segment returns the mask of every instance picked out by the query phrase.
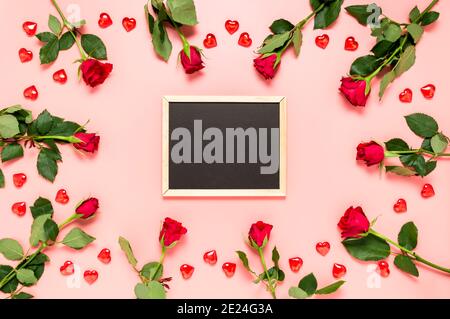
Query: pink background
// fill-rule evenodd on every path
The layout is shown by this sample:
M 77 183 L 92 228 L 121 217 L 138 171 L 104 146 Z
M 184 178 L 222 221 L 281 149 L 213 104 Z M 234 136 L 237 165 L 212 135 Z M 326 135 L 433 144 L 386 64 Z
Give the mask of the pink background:
M 371 263 L 359 262 L 348 255 L 341 244 L 336 224 L 348 205 L 362 205 L 369 218 L 379 217 L 376 229 L 394 239 L 403 223 L 414 220 L 419 229 L 418 253 L 437 263 L 449 266 L 450 190 L 448 186 L 450 161 L 442 160 L 433 174 L 425 179 L 379 176 L 376 168 L 368 169 L 355 162 L 355 147 L 360 141 L 374 139 L 385 141 L 392 137 L 402 137 L 415 146 L 421 142 L 407 128 L 402 116 L 414 112 L 426 112 L 437 119 L 443 131 L 450 135 L 448 40 L 450 3 L 443 1 L 435 7 L 442 15 L 436 24 L 428 28 L 418 48 L 416 65 L 389 88 L 381 104 L 377 100 L 378 84 L 366 108 L 354 109 L 337 92 L 341 75 L 345 75 L 355 57 L 366 54 L 374 43 L 367 30 L 344 12 L 330 30 L 313 32 L 311 22 L 305 29 L 301 57 L 295 60 L 292 50 L 285 55 L 276 78 L 272 83 L 262 80 L 252 68 L 253 51 L 265 36 L 272 21 L 281 17 L 297 22 L 311 11 L 307 1 L 235 0 L 224 1 L 196 0 L 199 25 L 188 32 L 191 43 L 200 46 L 206 34 L 212 31 L 217 37 L 219 47 L 205 51 L 206 69 L 198 75 L 187 76 L 177 64 L 177 53 L 182 45 L 173 35 L 174 51 L 168 64 L 158 60 L 153 51 L 143 12 L 144 1 L 78 0 L 82 17 L 89 21 L 84 31 L 98 34 L 107 44 L 109 59 L 114 65 L 114 72 L 104 85 L 93 91 L 77 81 L 74 61 L 79 55 L 75 48 L 63 53 L 53 65 L 40 67 L 38 59 L 39 44 L 36 39 L 27 37 L 20 27 L 25 20 L 38 21 L 40 31 L 47 30 L 48 13 L 56 14 L 49 1 L 0 1 L 2 56 L 0 60 L 2 107 L 20 103 L 37 114 L 45 108 L 56 114 L 81 123 L 90 120 L 88 128 L 102 135 L 100 152 L 92 158 L 78 156 L 70 147 L 62 147 L 64 160 L 54 185 L 39 177 L 35 168 L 36 150 L 26 150 L 25 158 L 2 166 L 8 186 L 0 191 L 0 237 L 14 237 L 26 247 L 32 218 L 29 209 L 22 219 L 11 213 L 11 204 L 17 201 L 26 201 L 29 206 L 39 195 L 53 199 L 58 188 L 67 188 L 72 201 L 66 206 L 54 204 L 57 221 L 64 220 L 78 200 L 91 195 L 100 198 L 102 213 L 82 227 L 97 238 L 95 243 L 79 253 L 59 246 L 47 251 L 52 260 L 38 286 L 27 290 L 40 298 L 134 298 L 133 289 L 138 280 L 117 244 L 118 235 L 126 236 L 132 244 L 140 265 L 159 258 L 158 233 L 161 221 L 166 215 L 179 220 L 188 227 L 188 234 L 166 257 L 165 276 L 173 276 L 168 298 L 269 298 L 262 285 L 254 285 L 233 251 L 240 249 L 247 251 L 253 268 L 261 270 L 256 255 L 245 246 L 244 239 L 251 223 L 261 219 L 274 225 L 269 248 L 276 244 L 282 257 L 281 265 L 286 271 L 286 280 L 278 289 L 279 297 L 288 297 L 287 290 L 303 276 L 314 270 L 321 287 L 335 280 L 331 273 L 333 262 L 345 264 L 348 269 L 345 286 L 332 298 L 450 298 L 449 277 L 420 266 L 420 279 L 413 278 L 397 270 L 390 259 L 391 276 L 382 279 L 380 288 L 367 288 Z M 161 191 L 161 98 L 165 95 L 279 95 L 288 97 L 288 172 L 287 197 L 282 199 L 162 199 Z M 83 269 L 97 269 L 101 275 L 91 287 L 81 280 L 81 289 L 69 289 L 59 271 L 60 265 L 69 258 Z M 376 1 L 395 20 L 405 21 L 411 8 L 417 3 L 422 10 L 429 2 L 424 0 Z M 22 97 L 23 88 L 36 84 L 40 94 L 38 101 L 30 102 Z M 420 96 L 420 87 L 433 82 L 437 88 L 435 99 L 429 101 Z M 209 249 L 217 249 L 220 261 L 214 266 L 204 264 L 202 254 Z M 299 274 L 290 272 L 287 259 L 297 255 L 303 258 L 304 265 Z M 12 185 L 12 174 L 24 171 L 30 179 L 21 190 Z M 424 182 L 433 183 L 437 196 L 424 201 L 419 193 Z M 60 85 L 52 81 L 52 73 L 64 67 L 69 75 L 68 84 Z M 20 47 L 31 49 L 35 56 L 32 62 L 21 65 L 17 53 Z M 100 29 L 96 23 L 102 11 L 110 13 L 114 23 L 110 28 Z M 226 278 L 221 269 L 222 262 L 238 262 L 238 268 L 233 278 Z M 187 262 L 196 268 L 192 279 L 182 280 L 178 266 Z M 111 248 L 113 261 L 108 265 L 101 264 L 96 257 L 103 247 Z M 248 31 L 254 42 L 250 49 L 237 46 L 238 34 Z M 400 196 L 408 201 L 408 213 L 396 214 L 391 207 Z M 412 104 L 401 104 L 397 95 L 407 86 L 414 91 Z M 317 241 L 330 241 L 331 252 L 323 258 L 314 250 Z M 240 21 L 240 30 L 230 37 L 223 24 L 228 18 Z M 324 33 L 330 35 L 330 44 L 324 51 L 315 46 L 314 37 Z M 121 20 L 126 16 L 137 18 L 137 28 L 128 34 L 122 27 Z M 355 36 L 360 45 L 356 52 L 344 51 L 343 46 L 347 36 Z M 65 9 L 72 2 L 61 0 L 60 5 Z M 362 3 L 348 0 L 345 5 Z

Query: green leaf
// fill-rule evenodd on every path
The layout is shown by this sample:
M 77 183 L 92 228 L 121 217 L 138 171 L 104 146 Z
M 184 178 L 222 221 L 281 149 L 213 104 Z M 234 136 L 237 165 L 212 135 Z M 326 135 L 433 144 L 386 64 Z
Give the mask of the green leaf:
M 146 16 L 146 20 L 148 25 L 150 34 L 154 33 L 153 32 L 153 28 L 154 28 L 155 21 L 154 17 L 150 14 L 149 9 L 147 4 L 145 4 L 144 7 L 144 11 Z
M 386 56 L 391 50 L 394 46 L 394 43 L 391 42 L 387 40 L 382 40 L 378 42 L 377 43 L 371 50 L 377 58 Z
M 51 130 L 46 134 L 48 135 L 67 136 L 73 136 L 76 132 L 80 131 L 81 126 L 77 123 L 69 121 L 61 121 L 63 122 L 58 121 L 54 121 Z
M 122 250 L 125 254 L 129 263 L 134 267 L 137 265 L 137 261 L 135 257 L 130 244 L 128 240 L 122 237 L 119 237 L 119 244 Z
M 244 267 L 247 271 L 251 271 L 249 264 L 249 262 L 247 256 L 244 252 L 240 251 L 236 251 L 236 252 Z
M 413 167 L 416 172 L 421 176 L 425 176 L 426 172 L 426 164 L 425 159 L 422 155 L 416 154 L 410 154 L 406 155 L 403 155 L 399 158 L 403 165 L 409 167 Z
M 261 54 L 271 53 L 275 51 L 277 49 L 284 46 L 286 42 L 290 40 L 291 34 L 290 32 L 285 32 L 285 33 L 273 35 L 273 37 L 272 37 L 266 41 L 262 47 L 258 49 L 258 53 Z
M 408 33 L 411 35 L 414 41 L 414 43 L 418 43 L 423 34 L 424 31 L 422 27 L 417 24 L 414 23 L 409 25 L 408 24 L 407 29 Z
M 65 245 L 71 248 L 78 250 L 83 248 L 95 240 L 95 238 L 89 235 L 79 228 L 77 227 L 78 228 L 73 228 L 64 238 L 62 242 Z
M 435 169 L 437 165 L 437 161 L 434 161 L 430 160 L 426 162 L 426 172 L 425 176 L 426 176 L 431 173 Z
M 298 285 L 298 288 L 302 289 L 308 296 L 310 296 L 314 294 L 316 292 L 317 288 L 317 281 L 313 273 L 310 273 L 301 279 Z
M 59 50 L 67 50 L 71 48 L 74 45 L 75 41 L 75 40 L 71 33 L 68 31 L 63 34 L 59 40 Z
M 168 36 L 165 25 L 160 20 L 156 20 L 153 30 L 152 35 L 152 41 L 155 51 L 164 61 L 168 61 L 172 51 L 172 44 Z
M 424 26 L 430 25 L 431 24 L 435 22 L 439 18 L 440 14 L 440 13 L 434 11 L 430 11 L 430 12 L 425 13 L 421 21 L 421 25 Z
M 294 33 L 293 34 L 292 40 L 294 48 L 294 53 L 295 51 L 296 56 L 299 56 L 301 49 L 303 37 L 303 35 L 300 29 L 296 29 Z
M 419 18 L 421 13 L 417 6 L 416 6 L 410 11 L 409 16 L 410 23 L 411 22 L 416 22 L 416 18 L 417 19 Z
M 309 296 L 305 291 L 300 288 L 296 287 L 290 287 L 288 291 L 289 296 L 296 299 L 304 299 L 309 297 Z
M 166 298 L 166 294 L 164 288 L 161 283 L 160 283 L 156 281 L 150 281 L 150 282 L 146 284 L 140 283 L 137 284 L 134 289 L 135 294 L 138 299 L 164 299 Z
M 433 150 L 431 144 L 431 138 L 425 138 L 422 143 L 421 146 L 421 148 L 428 151 L 433 152 Z
M 394 264 L 401 270 L 410 274 L 416 277 L 420 276 L 419 275 L 418 269 L 411 259 L 407 256 L 403 255 L 397 255 L 394 260 Z
M 51 15 L 50 14 L 48 21 L 48 26 L 53 33 L 58 36 L 60 33 L 62 29 L 62 26 L 59 20 L 55 16 Z
M 355 75 L 366 76 L 372 73 L 379 67 L 380 63 L 376 57 L 372 55 L 365 55 L 367 56 L 363 56 L 356 59 L 351 66 L 350 73 L 351 75 Z
M 279 268 L 275 266 L 273 267 L 272 267 L 267 271 L 270 278 L 272 280 L 280 281 L 280 282 L 284 281 L 285 277 L 285 273 Z M 262 281 L 267 280 L 267 276 L 265 272 L 262 272 L 254 282 L 257 283 L 260 281 Z
M 58 165 L 57 167 L 58 156 L 60 159 L 60 154 L 59 154 L 53 150 L 46 148 L 42 148 L 38 156 L 37 163 L 37 167 L 39 174 L 49 181 L 53 182 L 58 172 Z
M 46 43 L 57 38 L 53 33 L 49 32 L 44 32 L 36 34 L 36 36 L 41 42 L 45 42 Z
M 151 262 L 144 265 L 140 272 L 141 275 L 149 280 L 154 280 L 158 281 L 162 276 L 163 272 L 163 265 L 162 265 L 157 262 Z
M 0 137 L 5 138 L 11 138 L 20 133 L 19 126 L 19 124 L 15 116 L 14 116 L 10 114 L 3 114 L 5 115 L 0 115 Z
M 272 251 L 272 260 L 274 264 L 275 267 L 278 268 L 279 268 L 278 262 L 279 264 L 280 257 L 279 253 L 275 245 Z
M 96 59 L 101 60 L 106 60 L 107 58 L 107 52 L 106 47 L 103 42 L 98 36 L 91 34 L 83 34 L 81 37 L 81 45 L 82 47 L 88 55 Z
M 371 11 L 368 5 L 352 5 L 354 6 L 349 6 L 345 8 L 348 13 L 355 18 L 356 18 L 359 23 L 363 25 L 367 25 L 369 21 L 368 20 L 370 16 L 375 12 Z M 378 9 L 379 12 L 382 13 L 382 10 L 374 4 L 372 5 L 375 5 L 374 9 Z
M 4 257 L 9 260 L 21 260 L 23 257 L 23 249 L 19 242 L 13 239 L 7 238 L 3 239 L 0 239 L 0 254 L 3 254 Z
M 28 269 L 22 268 L 17 271 L 17 279 L 18 279 L 20 283 L 27 285 L 32 285 L 36 283 L 37 282 L 37 278 L 35 276 L 33 271 Z
M 336 291 L 346 282 L 342 280 L 340 280 L 320 289 L 316 291 L 316 294 L 321 294 L 321 295 L 334 293 Z
M 15 294 L 10 298 L 15 299 L 32 299 L 34 296 L 25 292 L 21 292 L 17 294 Z
M 402 176 L 412 176 L 416 175 L 416 173 L 415 171 L 405 167 L 399 166 L 386 166 L 385 168 L 387 173 L 388 172 L 393 173 Z
M 36 127 L 40 135 L 46 135 L 50 130 L 53 124 L 53 116 L 46 110 L 44 110 L 36 119 Z
M 347 238 L 342 242 L 344 246 L 350 255 L 360 260 L 367 261 L 374 261 L 381 260 L 387 258 L 390 254 L 390 247 L 388 243 L 384 240 L 377 237 L 369 233 L 367 236 L 360 238 Z
M 0 289 L 3 293 L 12 293 L 16 290 L 19 283 L 15 275 L 3 286 Z M 10 273 L 15 270 L 10 266 L 8 265 L 0 265 L 0 282 Z
M 167 4 L 173 19 L 177 22 L 183 25 L 187 25 L 192 26 L 198 24 L 196 13 L 195 5 L 193 0 L 167 0 Z
M 404 224 L 401 229 L 398 235 L 398 243 L 405 248 L 409 250 L 412 250 L 416 248 L 417 244 L 418 233 L 418 229 L 417 228 L 413 222 L 409 222 L 405 224 Z
M 437 133 L 439 128 L 437 123 L 432 117 L 422 113 L 413 113 L 405 117 L 408 127 L 417 135 L 424 138 L 430 138 Z
M 52 241 L 55 241 L 59 233 L 59 229 L 57 224 L 51 219 L 49 219 L 45 222 L 44 226 L 44 230 L 46 234 L 46 237 Z
M 399 60 L 395 68 L 396 75 L 397 77 L 401 76 L 404 72 L 408 71 L 414 64 L 416 59 L 415 48 L 412 44 L 411 46 L 408 46 L 405 50 L 400 56 Z
M 21 145 L 17 143 L 12 143 L 14 144 L 9 144 L 5 146 L 2 150 L 1 155 L 2 162 L 6 162 L 17 158 L 23 157 L 24 154 L 23 149 Z
M 82 19 L 82 20 L 75 22 L 71 23 L 72 26 L 76 28 L 80 28 L 86 24 L 86 20 Z
M 290 21 L 283 19 L 277 19 L 279 20 L 275 20 L 270 27 L 270 30 L 275 34 L 281 34 L 290 31 L 295 27 Z
M 383 96 L 388 86 L 393 82 L 396 77 L 396 74 L 394 70 L 391 70 L 384 75 L 380 83 L 379 98 L 381 99 Z
M 394 23 L 392 23 L 388 25 L 388 26 L 384 32 L 385 33 L 383 33 L 386 40 L 392 42 L 396 42 L 400 37 L 402 33 L 402 30 L 400 26 Z
M 403 140 L 399 138 L 394 138 L 390 140 L 386 142 L 385 141 L 386 149 L 389 151 L 407 151 L 410 149 L 407 143 Z
M 448 138 L 442 134 L 440 132 L 432 137 L 430 142 L 432 148 L 435 153 L 441 153 L 445 151 L 447 149 L 448 145 Z
M 39 55 L 40 57 L 40 63 L 43 64 L 49 64 L 53 62 L 57 59 L 59 52 L 59 39 L 55 36 L 53 34 L 53 38 L 50 38 L 48 42 L 42 47 L 41 47 Z
M 53 215 L 54 209 L 53 211 L 52 203 L 48 199 L 41 197 L 39 197 L 30 208 L 32 215 L 34 219 L 42 215 L 49 215 L 51 218 Z
M 5 186 L 5 179 L 3 171 L 0 168 L 0 188 L 4 188 Z
M 342 4 L 343 4 L 343 0 L 335 0 L 333 1 L 326 1 L 323 9 L 316 13 L 314 20 L 314 29 L 324 29 L 331 25 L 338 17 L 340 13 Z M 317 9 L 321 2 L 317 0 L 311 0 L 311 3 L 314 9 Z
M 43 253 L 39 253 L 29 264 L 29 266 L 33 266 L 40 265 L 44 264 L 50 260 L 48 256 Z
M 45 231 L 44 226 L 47 220 L 48 220 L 52 217 L 49 215 L 41 215 L 34 219 L 34 220 L 31 227 L 30 242 L 31 247 L 35 247 L 40 243 L 38 242 L 43 242 L 45 243 L 48 239 L 47 235 Z

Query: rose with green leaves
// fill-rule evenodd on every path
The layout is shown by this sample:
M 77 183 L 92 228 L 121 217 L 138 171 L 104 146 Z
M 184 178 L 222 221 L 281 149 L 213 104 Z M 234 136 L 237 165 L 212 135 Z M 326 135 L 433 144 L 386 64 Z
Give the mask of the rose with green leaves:
M 450 153 L 446 151 L 450 140 L 439 128 L 438 124 L 434 118 L 422 113 L 413 113 L 405 117 L 408 126 L 414 134 L 423 139 L 420 147 L 413 148 L 401 138 L 393 138 L 384 143 L 384 147 L 379 143 L 373 141 L 366 143 L 360 143 L 357 148 L 357 154 L 356 159 L 365 162 L 367 166 L 378 164 L 380 169 L 385 168 L 386 172 L 392 173 L 403 176 L 419 176 L 423 177 L 428 175 L 436 168 L 438 158 L 449 157 Z M 398 158 L 402 165 L 386 165 L 386 161 L 392 158 Z
M 356 19 L 360 24 L 371 27 L 371 35 L 376 38 L 376 44 L 371 50 L 371 54 L 359 57 L 352 64 L 348 76 L 342 79 L 340 90 L 350 103 L 356 106 L 365 106 L 372 87 L 372 80 L 379 75 L 383 75 L 380 83 L 379 98 L 381 100 L 388 86 L 397 78 L 407 71 L 414 65 L 416 58 L 416 46 L 419 42 L 424 32 L 425 27 L 435 22 L 439 17 L 439 13 L 431 10 L 439 0 L 434 0 L 421 12 L 417 6 L 412 9 L 409 15 L 409 22 L 405 23 L 400 23 L 385 15 L 382 15 L 382 9 L 375 4 L 365 5 L 354 5 L 345 8 L 348 13 Z
M 412 221 L 407 223 L 402 226 L 396 241 L 393 240 L 379 233 L 373 228 L 375 224 L 376 220 L 369 222 L 361 207 L 350 207 L 340 219 L 338 226 L 341 230 L 341 235 L 344 239 L 342 243 L 350 255 L 360 260 L 367 261 L 376 261 L 385 259 L 391 255 L 395 255 L 394 264 L 401 270 L 418 278 L 419 272 L 415 263 L 421 263 L 438 270 L 446 273 L 450 273 L 450 268 L 443 267 L 429 261 L 420 256 L 414 251 L 418 242 L 418 230 L 416 226 Z M 395 252 L 391 250 L 391 245 L 399 251 Z
M 39 149 L 39 154 L 37 160 L 37 169 L 39 174 L 46 179 L 53 182 L 58 172 L 58 163 L 62 161 L 61 154 L 58 145 L 71 144 L 77 149 L 86 153 L 93 153 L 97 150 L 100 137 L 93 133 L 87 133 L 84 126 L 71 121 L 67 121 L 60 117 L 55 116 L 51 114 L 46 110 L 40 113 L 38 117 L 34 119 L 31 111 L 23 108 L 19 105 L 16 105 L 0 110 L 0 156 L 3 163 L 18 159 L 24 156 L 24 150 L 26 147 Z M 0 168 L 0 187 L 5 187 L 5 179 L 2 171 Z
M 317 280 L 313 273 L 310 273 L 302 278 L 299 282 L 297 286 L 291 287 L 288 292 L 290 297 L 297 299 L 305 299 L 311 297 L 315 295 L 326 295 L 331 294 L 337 291 L 346 281 L 341 280 L 337 281 L 322 288 L 317 289 L 318 285 Z
M 65 235 L 63 239 L 59 240 L 60 232 L 77 220 L 84 220 L 84 215 L 76 212 L 59 224 L 55 221 L 54 210 L 51 202 L 47 198 L 39 197 L 30 208 L 33 219 L 29 240 L 30 248 L 25 251 L 17 239 L 7 238 L 0 239 L 0 252 L 6 259 L 17 262 L 17 266 L 13 267 L 9 265 L 0 265 L 0 291 L 8 295 L 7 298 L 16 299 L 28 299 L 34 297 L 22 290 L 36 284 L 43 274 L 45 270 L 45 264 L 51 259 L 43 252 L 58 244 L 62 244 L 73 249 L 78 250 L 82 249 L 94 241 L 96 239 L 89 235 L 78 227 L 74 227 Z M 96 210 L 91 215 L 95 214 Z
M 60 52 L 69 50 L 75 43 L 79 51 L 81 57 L 76 62 L 80 62 L 79 73 L 87 86 L 95 87 L 103 83 L 108 77 L 112 71 L 113 65 L 109 63 L 100 62 L 107 59 L 107 50 L 105 45 L 99 37 L 93 34 L 86 34 L 82 33 L 81 28 L 86 24 L 85 20 L 74 22 L 69 22 L 64 13 L 59 6 L 56 0 L 50 0 L 61 18 L 59 19 L 53 15 L 49 15 L 48 26 L 50 31 L 38 33 L 36 36 L 43 44 L 39 54 L 41 64 L 48 64 L 52 63 L 57 59 Z
M 254 61 L 254 68 L 266 79 L 272 79 L 275 75 L 281 61 L 282 56 L 286 50 L 292 46 L 297 56 L 300 54 L 303 36 L 302 31 L 306 24 L 312 19 L 314 19 L 314 29 L 326 29 L 337 19 L 341 11 L 343 0 L 310 0 L 312 12 L 295 25 L 286 19 L 278 19 L 274 21 L 270 27 L 272 33 L 266 37 L 256 53 L 261 54 Z
M 137 299 L 166 299 L 166 289 L 169 289 L 168 283 L 173 279 L 170 277 L 163 278 L 163 264 L 167 251 L 175 246 L 183 236 L 187 233 L 187 229 L 179 222 L 173 219 L 166 217 L 160 230 L 159 239 L 161 250 L 160 260 L 147 263 L 139 269 L 137 266 L 138 262 L 133 252 L 130 242 L 123 237 L 119 237 L 119 244 L 133 270 L 137 273 L 141 283 L 136 284 L 134 291 Z

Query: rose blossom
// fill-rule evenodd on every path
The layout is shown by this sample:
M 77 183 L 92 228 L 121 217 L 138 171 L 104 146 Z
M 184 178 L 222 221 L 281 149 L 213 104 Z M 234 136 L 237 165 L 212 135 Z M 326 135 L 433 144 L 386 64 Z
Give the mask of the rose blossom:
M 83 79 L 87 85 L 92 86 L 90 87 L 95 87 L 103 83 L 107 78 L 113 69 L 113 65 L 109 63 L 103 63 L 95 59 L 88 59 L 83 61 L 80 66 L 80 70 L 82 74 Z
M 86 152 L 93 153 L 98 150 L 98 145 L 100 140 L 100 136 L 99 136 L 94 133 L 85 133 L 79 132 L 73 135 L 82 142 L 73 144 L 75 148 L 82 150 Z
M 248 235 L 251 242 L 253 241 L 258 247 L 262 247 L 266 238 L 267 238 L 267 241 L 270 237 L 270 233 L 273 227 L 272 225 L 264 223 L 265 222 L 259 221 L 253 224 L 252 224 Z
M 368 143 L 360 143 L 357 147 L 357 152 L 356 159 L 365 161 L 365 162 L 367 166 L 371 166 L 377 164 L 378 164 L 383 161 L 384 157 L 384 149 L 382 146 L 377 143 L 373 141 L 372 141 Z
M 265 57 L 262 55 L 254 60 L 254 66 L 257 71 L 266 79 L 272 79 L 275 75 L 276 70 L 275 63 L 277 59 L 277 54 L 272 54 L 272 55 Z
M 76 208 L 75 213 L 83 215 L 81 218 L 86 219 L 94 215 L 97 211 L 99 207 L 99 202 L 97 198 L 89 198 L 85 200 Z
M 163 224 L 159 237 L 160 242 L 163 238 L 164 242 L 163 243 L 165 247 L 169 246 L 173 243 L 179 240 L 182 236 L 183 235 L 187 233 L 187 229 L 179 222 L 170 218 L 166 217 Z
M 341 81 L 340 91 L 341 91 L 349 102 L 355 106 L 365 106 L 368 96 L 365 91 L 367 84 L 365 80 L 355 80 L 350 77 L 342 78 Z
M 200 70 L 204 68 L 203 62 L 202 60 L 200 51 L 196 47 L 190 46 L 190 58 L 188 57 L 184 51 L 185 50 L 181 50 L 180 55 L 181 63 L 184 69 L 186 74 L 191 74 Z
M 361 207 L 352 208 L 354 207 L 352 206 L 346 210 L 346 211 L 339 221 L 338 226 L 342 231 L 341 236 L 344 238 L 359 238 L 361 233 L 365 233 L 369 230 L 370 224 Z

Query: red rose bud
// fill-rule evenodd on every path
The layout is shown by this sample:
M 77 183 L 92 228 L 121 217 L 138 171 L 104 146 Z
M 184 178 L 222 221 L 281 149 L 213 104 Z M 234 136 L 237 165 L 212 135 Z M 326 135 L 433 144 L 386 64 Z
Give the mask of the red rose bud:
M 75 212 L 78 214 L 83 215 L 81 218 L 86 219 L 94 215 L 97 211 L 99 207 L 99 203 L 97 198 L 89 198 L 85 200 L 76 208 Z
M 203 62 L 201 56 L 200 50 L 195 47 L 191 46 L 190 47 L 190 58 L 188 57 L 184 51 L 183 49 L 180 53 L 180 55 L 181 63 L 184 69 L 186 74 L 191 74 L 200 70 L 204 68 Z
M 360 206 L 355 208 L 351 207 L 347 209 L 343 216 L 341 218 L 337 226 L 342 230 L 341 235 L 344 238 L 357 238 L 361 237 L 360 234 L 366 233 L 370 227 L 370 223 Z
M 187 228 L 183 227 L 182 223 L 167 217 L 164 221 L 159 237 L 159 242 L 163 241 L 162 244 L 166 247 L 171 246 L 172 244 L 177 242 L 182 236 L 183 235 L 187 233 Z
M 249 232 L 249 239 L 252 244 L 254 243 L 257 247 L 262 248 L 270 237 L 270 233 L 273 227 L 272 225 L 264 223 L 265 222 L 259 221 L 251 225 Z
M 273 54 L 264 58 L 263 55 L 262 55 L 254 60 L 254 66 L 257 71 L 266 79 L 272 79 L 275 75 L 277 68 L 278 65 L 275 65 L 277 58 L 277 54 Z
M 83 61 L 80 66 L 80 70 L 82 74 L 83 79 L 87 85 L 92 86 L 90 87 L 95 87 L 103 83 L 108 77 L 113 69 L 113 65 L 109 63 L 103 63 L 97 60 L 93 59 L 88 59 Z
M 98 145 L 100 140 L 100 136 L 99 136 L 94 133 L 85 133 L 79 132 L 74 135 L 74 137 L 80 140 L 81 142 L 73 144 L 76 149 L 82 150 L 86 152 L 93 153 L 98 150 Z
M 384 157 L 384 148 L 380 145 L 377 143 L 373 141 L 372 141 L 368 143 L 360 143 L 357 147 L 357 152 L 356 159 L 365 161 L 366 165 L 370 166 L 378 164 L 383 161 Z
M 365 80 L 355 80 L 350 77 L 346 77 L 341 79 L 341 83 L 340 90 L 351 104 L 355 106 L 365 106 L 368 97 L 368 93 L 366 96 L 366 86 L 367 84 Z

